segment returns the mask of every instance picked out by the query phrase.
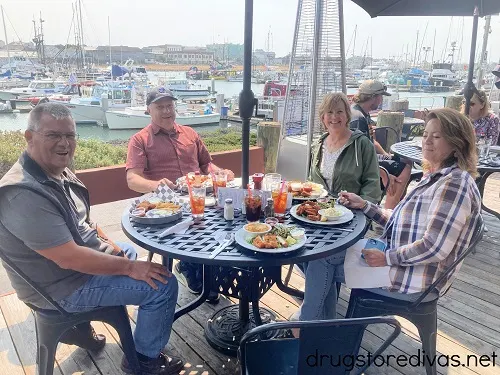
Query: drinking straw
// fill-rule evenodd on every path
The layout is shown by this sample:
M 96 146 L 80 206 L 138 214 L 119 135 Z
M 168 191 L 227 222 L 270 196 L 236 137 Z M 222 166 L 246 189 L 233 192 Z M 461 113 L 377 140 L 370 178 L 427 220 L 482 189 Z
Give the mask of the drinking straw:
M 285 181 L 287 180 L 283 179 L 280 190 L 279 195 L 280 195 L 280 197 L 283 192 L 285 183 L 287 182 Z
M 252 193 L 250 188 L 250 184 L 247 184 L 247 187 L 249 199 L 253 198 L 252 197 Z

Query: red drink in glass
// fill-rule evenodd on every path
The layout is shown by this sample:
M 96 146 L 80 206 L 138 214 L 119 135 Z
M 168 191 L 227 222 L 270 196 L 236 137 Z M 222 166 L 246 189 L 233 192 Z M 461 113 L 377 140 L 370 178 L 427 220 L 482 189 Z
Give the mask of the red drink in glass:
M 245 196 L 245 206 L 247 221 L 250 222 L 259 222 L 262 211 L 262 198 L 260 193 L 256 191 L 253 191 L 251 197 L 246 191 Z

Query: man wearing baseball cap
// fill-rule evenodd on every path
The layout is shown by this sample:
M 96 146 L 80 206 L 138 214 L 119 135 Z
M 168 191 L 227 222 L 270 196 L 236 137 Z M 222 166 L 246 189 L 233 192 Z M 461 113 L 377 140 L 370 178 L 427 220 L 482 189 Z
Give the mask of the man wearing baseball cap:
M 171 91 L 161 86 L 152 90 L 147 96 L 146 104 L 151 118 L 151 123 L 133 136 L 129 141 L 126 166 L 126 172 L 128 187 L 132 190 L 142 193 L 147 193 L 153 191 L 161 184 L 166 184 L 171 188 L 175 188 L 177 179 L 191 172 L 199 171 L 203 174 L 208 174 L 210 165 L 213 170 L 220 169 L 213 164 L 210 154 L 197 132 L 188 126 L 181 126 L 175 122 L 176 116 L 175 101 L 177 100 Z M 202 290 L 202 277 L 201 266 L 180 261 L 175 267 L 176 274 L 187 283 L 188 288 L 192 293 L 199 294 Z M 218 302 L 218 294 L 212 291 L 208 298 L 208 302 Z M 228 179 L 234 178 L 234 174 L 229 170 Z
M 492 72 L 492 73 L 496 78 L 495 85 L 499 90 L 500 88 L 500 64 L 496 66 Z
M 385 208 L 393 209 L 400 200 L 405 190 L 411 175 L 411 165 L 405 163 L 397 159 L 393 159 L 393 156 L 385 151 L 381 145 L 373 137 L 373 130 L 377 124 L 370 117 L 370 111 L 377 110 L 383 102 L 383 96 L 392 96 L 387 91 L 387 86 L 380 81 L 372 80 L 367 80 L 360 85 L 358 92 L 353 98 L 354 103 L 351 107 L 352 115 L 350 126 L 352 130 L 358 129 L 373 141 L 379 160 L 379 165 L 385 168 L 390 173 L 390 181 L 385 204 Z

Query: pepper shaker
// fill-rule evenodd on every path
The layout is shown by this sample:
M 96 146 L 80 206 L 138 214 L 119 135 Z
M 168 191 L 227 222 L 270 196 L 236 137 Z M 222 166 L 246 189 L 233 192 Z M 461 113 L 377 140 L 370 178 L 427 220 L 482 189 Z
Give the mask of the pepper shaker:
M 267 202 L 266 206 L 264 210 L 264 214 L 265 218 L 272 217 L 274 217 L 274 202 L 273 198 L 267 198 Z

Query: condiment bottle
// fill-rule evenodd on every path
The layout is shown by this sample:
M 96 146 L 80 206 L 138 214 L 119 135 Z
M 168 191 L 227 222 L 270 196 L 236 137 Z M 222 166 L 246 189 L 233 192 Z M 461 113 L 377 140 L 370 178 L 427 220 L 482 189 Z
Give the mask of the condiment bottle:
M 267 198 L 267 202 L 266 206 L 264 210 L 264 214 L 265 218 L 272 217 L 274 217 L 274 203 L 273 198 Z
M 234 210 L 233 201 L 231 198 L 227 198 L 225 201 L 224 208 L 224 219 L 229 221 L 230 220 L 234 220 Z

